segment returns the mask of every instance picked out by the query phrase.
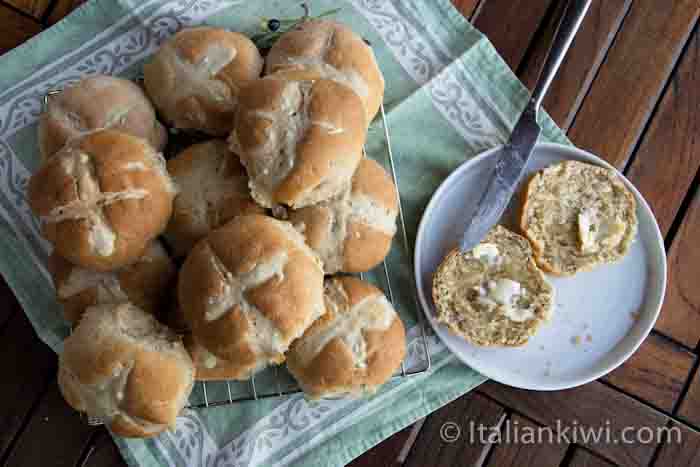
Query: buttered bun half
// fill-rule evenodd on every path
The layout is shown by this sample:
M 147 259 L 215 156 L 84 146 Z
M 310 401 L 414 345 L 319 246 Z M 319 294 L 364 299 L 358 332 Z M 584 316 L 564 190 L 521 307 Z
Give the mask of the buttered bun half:
M 525 344 L 551 316 L 554 302 L 554 289 L 537 267 L 533 258 L 533 251 L 527 239 L 497 224 L 491 230 L 480 244 L 468 251 L 454 250 L 445 257 L 434 274 L 432 294 L 436 309 L 438 321 L 445 324 L 452 333 L 478 346 L 520 346 Z
M 636 199 L 614 170 L 576 161 L 565 161 L 545 168 L 532 177 L 526 188 L 520 223 L 521 229 L 533 246 L 537 263 L 543 270 L 558 275 L 570 276 L 580 271 L 589 270 L 599 265 L 618 261 L 626 255 L 634 241 L 637 232 Z

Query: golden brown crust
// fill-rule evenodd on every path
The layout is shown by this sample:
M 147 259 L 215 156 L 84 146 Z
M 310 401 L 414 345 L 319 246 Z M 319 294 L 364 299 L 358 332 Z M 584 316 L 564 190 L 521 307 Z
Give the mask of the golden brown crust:
M 253 82 L 241 92 L 236 125 L 230 139 L 234 151 L 238 152 L 251 180 L 252 194 L 258 203 L 270 208 L 274 204 L 285 204 L 297 208 L 318 202 L 337 194 L 351 178 L 359 163 L 366 134 L 364 119 L 358 96 L 346 87 L 329 80 L 319 80 L 311 82 L 295 81 L 271 76 Z
M 104 420 L 114 432 L 126 436 L 151 436 L 173 425 L 176 417 L 187 401 L 194 381 L 194 368 L 191 360 L 178 338 L 171 332 L 142 311 L 128 304 L 94 306 L 87 311 L 74 331 L 64 342 L 64 349 L 59 359 L 59 387 L 67 402 L 74 408 Z
M 193 145 L 168 161 L 167 165 L 168 171 L 178 185 L 180 191 L 174 201 L 173 213 L 165 233 L 168 243 L 174 248 L 176 256 L 182 256 L 188 253 L 196 243 L 211 230 L 219 227 L 238 215 L 245 214 L 263 214 L 265 210 L 253 201 L 248 190 L 248 180 L 244 169 L 235 154 L 229 152 L 227 144 L 222 140 L 213 140 Z
M 290 371 L 300 382 L 304 381 L 304 392 L 313 399 L 322 398 L 325 393 L 334 393 L 336 388 L 347 388 L 353 386 L 353 382 L 361 384 L 362 377 L 358 371 L 348 370 L 354 367 L 353 355 L 340 338 L 336 337 L 329 342 L 306 369 L 297 366 L 296 362 L 290 354 L 287 365 Z
M 308 243 L 319 255 L 324 263 L 324 271 L 328 274 L 339 272 L 366 272 L 379 264 L 389 252 L 396 229 L 395 220 L 398 213 L 398 199 L 395 187 L 390 176 L 376 161 L 364 157 L 352 178 L 352 183 L 338 196 L 328 201 L 290 212 L 289 219 L 304 235 Z
M 39 119 L 39 148 L 44 160 L 57 152 L 69 141 L 95 130 L 108 128 L 130 134 L 147 140 L 158 151 L 162 150 L 167 140 L 167 133 L 162 125 L 157 121 L 154 108 L 141 88 L 128 80 L 104 75 L 95 75 L 83 79 L 77 83 L 67 87 L 57 94 L 49 96 L 47 107 Z
M 405 332 L 403 324 L 401 320 L 397 318 L 392 323 L 388 330 L 384 331 L 367 331 L 364 333 L 367 344 L 368 363 L 368 367 L 373 370 L 366 373 L 366 379 L 364 384 L 371 386 L 377 386 L 385 383 L 399 367 L 406 355 Z
M 195 368 L 195 379 L 198 381 L 215 381 L 237 379 L 239 376 L 240 369 L 239 365 L 228 362 L 211 354 L 202 346 L 195 341 L 191 334 L 187 334 L 184 340 L 185 346 L 192 358 Z
M 326 80 L 319 80 L 311 87 L 311 100 L 308 111 L 311 122 L 324 120 L 331 126 L 344 129 L 341 134 L 332 134 L 324 127 L 312 124 L 305 136 L 298 146 L 297 161 L 287 178 L 276 189 L 275 200 L 283 204 L 298 205 L 295 200 L 299 195 L 311 190 L 318 186 L 340 168 L 342 172 L 352 174 L 358 165 L 365 134 L 361 126 L 356 124 L 363 119 L 352 105 L 353 98 L 351 92 L 334 82 Z M 332 164 L 328 161 L 332 156 Z
M 330 207 L 325 203 L 320 203 L 316 205 L 296 210 L 289 211 L 288 216 L 290 221 L 304 236 L 307 243 L 314 251 L 318 252 L 332 226 L 333 219 L 334 215 Z M 324 263 L 324 271 L 326 265 Z
M 238 116 L 234 130 L 236 141 L 241 150 L 245 153 L 265 145 L 268 138 L 267 132 L 271 126 L 270 119 L 258 118 L 254 115 L 247 114 L 259 111 L 268 111 L 273 112 L 279 110 L 287 82 L 279 79 L 260 79 L 251 82 L 242 90 L 239 101 Z M 235 153 L 237 148 L 232 147 Z
M 215 136 L 225 135 L 232 129 L 239 89 L 261 75 L 263 60 L 253 42 L 242 34 L 211 27 L 199 27 L 182 30 L 169 39 L 144 67 L 145 86 L 155 105 L 172 126 L 184 129 L 196 129 Z
M 402 322 L 381 292 L 371 284 L 348 276 L 328 280 L 326 288 L 327 313 L 320 319 L 298 340 L 293 345 L 287 357 L 287 366 L 307 395 L 312 399 L 349 394 L 355 396 L 372 393 L 396 371 L 405 357 L 405 332 Z M 354 346 L 364 349 L 364 353 L 355 355 Z M 347 345 L 346 340 L 357 343 L 353 346 Z M 354 320 L 349 327 L 348 320 Z
M 159 244 L 157 247 L 149 246 L 144 255 L 135 263 L 117 272 L 119 281 L 130 302 L 145 311 L 157 317 L 161 317 L 169 301 L 169 291 L 176 285 L 176 267 Z
M 307 313 L 304 309 L 314 303 L 318 296 L 312 288 L 308 287 L 309 281 L 306 271 L 313 270 L 316 280 L 319 276 L 319 271 L 307 251 L 293 251 L 288 254 L 288 262 L 284 269 L 284 278 L 274 277 L 259 286 L 250 288 L 245 294 L 246 299 L 268 319 L 274 323 L 285 339 L 289 339 L 298 333 L 300 317 Z
M 171 214 L 174 188 L 163 166 L 161 158 L 145 140 L 111 130 L 93 132 L 72 143 L 46 161 L 30 179 L 28 190 L 29 203 L 34 213 L 43 220 L 42 232 L 59 254 L 75 264 L 100 271 L 114 270 L 132 263 L 142 256 L 148 243 L 163 231 Z
M 53 280 L 57 293 L 59 302 L 63 306 L 64 318 L 75 325 L 86 308 L 94 305 L 116 303 L 129 301 L 148 313 L 158 317 L 168 301 L 168 292 L 174 281 L 176 271 L 174 265 L 161 245 L 156 240 L 149 245 L 144 255 L 131 265 L 113 272 L 95 272 L 75 266 L 55 253 L 49 257 L 48 268 Z
M 153 352 L 144 352 L 138 359 L 138 365 L 134 365 L 129 375 L 124 394 L 124 401 L 121 408 L 131 416 L 143 419 L 155 424 L 162 424 L 166 425 L 172 423 L 182 408 L 177 404 L 169 403 L 181 398 L 183 389 L 183 363 L 182 359 L 175 359 L 165 353 Z
M 357 305 L 363 300 L 372 297 L 384 295 L 379 289 L 370 283 L 356 278 L 352 276 L 340 276 L 330 280 L 335 281 L 340 284 L 347 298 L 349 307 Z
M 344 243 L 343 250 L 343 272 L 353 273 L 366 272 L 378 265 L 388 254 L 392 245 L 393 235 L 390 235 L 385 232 L 377 230 L 366 224 L 362 223 L 350 222 L 347 227 L 347 232 Z
M 234 219 L 222 227 L 213 231 L 192 250 L 181 270 L 178 289 L 179 300 L 195 339 L 215 356 L 229 362 L 235 378 L 243 379 L 270 362 L 278 363 L 284 360 L 284 353 L 292 340 L 300 335 L 323 312 L 322 285 L 323 275 L 318 261 L 303 242 L 303 238 L 288 224 L 262 215 L 243 215 Z
M 62 299 L 59 295 L 58 300 L 62 306 L 64 319 L 70 323 L 76 323 L 82 315 L 85 309 L 98 303 L 98 293 L 96 288 L 89 288 L 66 299 Z M 52 277 L 56 289 L 60 288 L 62 284 L 66 282 L 71 272 L 75 266 L 54 252 L 48 259 L 48 270 Z
M 361 96 L 366 109 L 367 123 L 371 122 L 378 110 L 384 94 L 384 81 L 371 48 L 360 37 L 344 24 L 326 20 L 315 20 L 302 23 L 297 28 L 285 33 L 275 42 L 266 59 L 266 73 L 283 73 L 290 77 L 306 79 L 332 78 L 352 88 Z
M 383 167 L 375 160 L 368 158 L 364 158 L 358 167 L 357 171 L 352 179 L 352 193 L 370 196 L 377 202 L 384 207 L 393 211 L 397 211 L 399 202 L 396 186 L 395 186 L 391 177 Z

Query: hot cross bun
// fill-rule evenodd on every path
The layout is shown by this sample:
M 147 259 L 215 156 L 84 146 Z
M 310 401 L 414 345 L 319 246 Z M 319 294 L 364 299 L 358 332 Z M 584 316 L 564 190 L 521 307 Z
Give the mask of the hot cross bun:
M 190 253 L 180 272 L 178 287 L 178 299 L 195 340 L 216 358 L 226 361 L 232 378 L 244 379 L 271 363 L 281 363 L 291 342 L 300 336 L 324 312 L 323 299 L 323 273 L 320 262 L 291 224 L 261 215 L 244 215 L 235 218 L 200 241 Z
M 28 190 L 29 205 L 41 222 L 43 235 L 52 243 L 57 253 L 76 265 L 100 271 L 114 270 L 133 263 L 142 256 L 148 244 L 164 230 L 170 217 L 176 188 L 166 171 L 164 160 L 146 140 L 112 130 L 101 130 L 87 135 L 71 143 L 45 162 L 30 179 Z

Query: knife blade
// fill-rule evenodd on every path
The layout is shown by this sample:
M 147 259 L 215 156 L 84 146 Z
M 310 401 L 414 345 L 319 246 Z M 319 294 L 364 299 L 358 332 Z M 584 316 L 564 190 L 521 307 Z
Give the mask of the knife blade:
M 506 145 L 494 154 L 495 168 L 487 183 L 486 188 L 474 210 L 460 242 L 460 250 L 469 251 L 484 238 L 493 225 L 497 223 L 503 214 L 524 173 L 527 162 L 535 146 L 541 130 L 537 122 L 537 116 L 541 103 L 559 68 L 591 4 L 592 0 L 569 0 L 560 20 L 555 36 L 528 104 L 518 120 Z
M 486 235 L 489 230 L 500 219 L 523 175 L 528 160 L 533 150 L 541 131 L 536 119 L 536 110 L 532 101 L 521 115 L 515 127 L 507 144 L 493 155 L 496 160 L 495 168 L 479 201 L 461 240 L 460 247 L 461 251 L 468 251 L 478 244 Z

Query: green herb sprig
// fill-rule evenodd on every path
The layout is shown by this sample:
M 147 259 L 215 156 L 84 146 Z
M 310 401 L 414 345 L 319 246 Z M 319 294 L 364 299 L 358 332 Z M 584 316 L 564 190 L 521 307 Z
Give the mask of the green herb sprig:
M 304 10 L 304 16 L 296 18 L 261 18 L 261 28 L 263 32 L 254 35 L 251 39 L 259 49 L 264 51 L 269 49 L 279 38 L 284 33 L 295 28 L 306 21 L 331 16 L 342 10 L 342 8 L 337 8 L 326 11 L 316 16 L 311 16 L 309 8 L 305 2 L 300 5 Z

